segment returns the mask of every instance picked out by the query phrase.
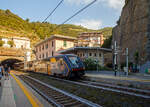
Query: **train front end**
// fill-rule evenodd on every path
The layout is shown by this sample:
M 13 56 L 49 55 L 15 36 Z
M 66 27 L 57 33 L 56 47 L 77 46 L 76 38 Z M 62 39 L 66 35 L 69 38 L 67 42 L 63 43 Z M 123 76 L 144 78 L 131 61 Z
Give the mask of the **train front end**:
M 69 72 L 69 77 L 72 77 L 70 78 L 75 77 L 81 78 L 85 73 L 85 68 L 83 63 L 81 59 L 77 56 L 68 56 L 68 59 L 70 63 L 71 67 L 70 74 Z

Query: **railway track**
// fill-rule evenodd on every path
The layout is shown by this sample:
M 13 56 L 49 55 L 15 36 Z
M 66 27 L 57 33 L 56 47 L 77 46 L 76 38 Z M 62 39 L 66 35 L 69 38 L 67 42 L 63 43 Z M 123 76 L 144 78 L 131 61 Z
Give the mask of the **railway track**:
M 123 91 L 127 91 L 133 93 L 139 94 L 147 96 L 149 96 L 148 99 L 150 96 L 150 91 L 149 90 L 145 90 L 133 88 L 121 86 L 114 85 L 101 83 L 94 82 L 86 81 L 80 81 L 83 83 L 89 84 L 97 86 L 101 86 L 110 88 L 115 89 L 122 90 Z
M 78 81 L 73 81 L 61 79 L 59 78 L 49 77 L 49 78 L 61 81 L 68 82 L 74 84 L 75 84 L 91 87 L 101 89 L 109 91 L 113 91 L 113 92 L 125 94 L 133 96 L 141 97 L 143 98 L 150 99 L 150 92 L 149 90 L 145 90 L 133 88 L 126 87 L 113 85 L 109 84 L 100 83 L 96 82 L 87 81 L 83 81 L 81 80 L 77 82 Z
M 18 77 L 20 78 L 30 86 L 47 100 L 52 104 L 54 105 L 52 106 L 61 107 L 101 107 L 101 106 L 85 99 L 78 97 L 74 95 L 70 94 L 66 92 L 56 88 L 52 86 L 42 82 L 34 78 L 28 76 L 24 76 L 22 75 Z

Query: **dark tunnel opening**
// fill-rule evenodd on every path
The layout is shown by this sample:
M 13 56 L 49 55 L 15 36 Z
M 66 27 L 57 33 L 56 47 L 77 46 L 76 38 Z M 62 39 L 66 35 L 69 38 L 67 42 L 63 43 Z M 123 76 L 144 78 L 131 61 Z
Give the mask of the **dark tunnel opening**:
M 6 65 L 10 67 L 12 69 L 14 69 L 14 64 L 19 62 L 23 62 L 21 60 L 15 59 L 7 59 L 2 61 L 1 62 L 1 63 L 3 66 Z

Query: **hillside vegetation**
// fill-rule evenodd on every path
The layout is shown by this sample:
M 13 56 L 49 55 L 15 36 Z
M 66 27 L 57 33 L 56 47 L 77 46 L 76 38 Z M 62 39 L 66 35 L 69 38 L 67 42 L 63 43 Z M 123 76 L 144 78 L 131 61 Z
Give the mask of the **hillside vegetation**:
M 29 19 L 24 20 L 18 16 L 14 14 L 9 10 L 1 10 L 0 8 L 0 36 L 16 36 L 27 37 L 31 39 L 31 43 L 32 45 L 44 38 L 48 37 L 53 34 L 60 34 L 62 35 L 76 37 L 79 33 L 84 32 L 103 32 L 105 38 L 109 38 L 112 34 L 112 28 L 110 27 L 105 28 L 98 30 L 93 30 L 85 28 L 81 26 L 78 26 L 70 24 L 65 24 L 58 27 L 58 25 L 49 23 L 49 22 L 42 23 L 40 22 L 30 22 Z

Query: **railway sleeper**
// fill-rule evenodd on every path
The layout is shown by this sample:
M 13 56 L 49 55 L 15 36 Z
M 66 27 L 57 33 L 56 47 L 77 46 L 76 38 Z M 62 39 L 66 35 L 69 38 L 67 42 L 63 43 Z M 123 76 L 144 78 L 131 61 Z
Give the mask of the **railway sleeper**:
M 75 105 L 71 107 L 91 107 L 87 105 L 86 105 L 82 103 L 77 106 Z
M 46 93 L 54 97 L 57 96 L 65 96 L 63 95 L 62 94 L 57 92 L 55 93 L 48 93 L 48 92 Z
M 47 94 L 53 94 L 53 92 L 49 91 L 48 90 Z
M 73 101 L 75 102 L 71 102 L 63 104 L 64 106 L 65 107 L 70 107 L 74 106 L 78 107 L 79 103 L 80 104 L 82 103 L 78 101 Z
M 59 92 L 53 91 L 55 90 L 48 89 L 48 92 L 54 94 Z
M 66 99 L 68 100 L 64 100 L 58 101 L 62 104 L 63 104 L 75 101 L 74 99 Z
M 52 96 L 54 99 L 59 99 L 66 98 L 66 96 L 60 96 L 58 95 L 54 97 Z
M 67 97 L 60 99 L 56 99 L 56 101 L 59 101 L 57 102 L 65 100 L 70 100 L 72 98 L 68 97 Z

